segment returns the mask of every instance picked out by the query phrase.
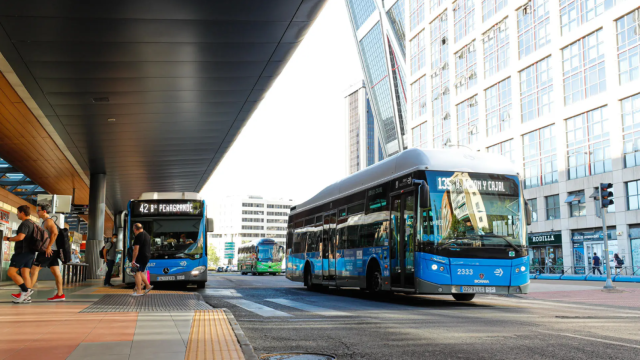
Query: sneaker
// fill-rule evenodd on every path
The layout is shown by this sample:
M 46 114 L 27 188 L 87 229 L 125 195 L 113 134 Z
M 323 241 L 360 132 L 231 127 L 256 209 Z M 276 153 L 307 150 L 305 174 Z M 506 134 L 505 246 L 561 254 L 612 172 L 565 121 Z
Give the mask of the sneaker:
M 13 301 L 13 303 L 19 304 L 22 303 L 29 303 L 31 302 L 30 297 L 28 292 L 22 292 L 19 298 Z
M 57 293 L 52 297 L 47 299 L 47 301 L 54 302 L 61 301 L 65 301 L 66 299 L 65 295 L 57 295 Z
M 15 294 L 11 294 L 11 295 L 14 299 L 18 299 L 20 298 L 20 294 L 22 293 L 19 293 Z
M 109 283 L 110 284 L 103 285 L 106 287 L 114 287 L 114 285 Z
M 145 293 L 139 294 L 135 292 L 130 295 L 136 297 L 140 296 L 143 296 L 144 294 Z
M 150 288 L 145 289 L 144 294 L 145 295 L 150 292 L 153 288 L 153 286 L 148 287 Z

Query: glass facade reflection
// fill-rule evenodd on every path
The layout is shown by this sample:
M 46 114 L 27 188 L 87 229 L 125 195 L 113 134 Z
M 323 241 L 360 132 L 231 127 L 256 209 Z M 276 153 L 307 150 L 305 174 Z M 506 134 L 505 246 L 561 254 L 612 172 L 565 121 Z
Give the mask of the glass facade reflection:
M 357 31 L 363 24 L 373 13 L 376 9 L 376 6 L 374 0 L 348 0 L 349 7 L 351 11 L 352 22 Z

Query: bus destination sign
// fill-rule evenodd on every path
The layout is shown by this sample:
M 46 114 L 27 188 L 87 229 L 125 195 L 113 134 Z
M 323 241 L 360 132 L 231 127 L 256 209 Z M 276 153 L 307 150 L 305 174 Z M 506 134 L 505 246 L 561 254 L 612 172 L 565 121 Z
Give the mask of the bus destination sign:
M 182 200 L 139 200 L 131 202 L 131 217 L 176 216 L 198 216 L 203 214 L 203 205 L 202 201 Z

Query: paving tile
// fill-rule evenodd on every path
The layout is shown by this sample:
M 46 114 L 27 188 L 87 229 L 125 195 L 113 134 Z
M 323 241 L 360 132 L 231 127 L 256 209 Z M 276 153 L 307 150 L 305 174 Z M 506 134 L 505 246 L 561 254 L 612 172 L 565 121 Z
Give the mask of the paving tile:
M 79 356 L 85 356 L 85 358 L 92 357 L 96 355 L 118 355 L 129 354 L 130 352 L 132 341 L 122 341 L 120 342 L 102 342 L 82 343 L 78 345 L 78 346 L 72 354 L 74 357 Z
M 85 355 L 81 356 L 77 356 L 73 354 L 66 359 L 68 360 L 122 360 L 129 360 L 130 356 L 129 354 L 96 354 L 89 357 Z
M 130 360 L 184 360 L 185 356 L 185 351 L 180 352 L 170 353 L 139 353 L 130 355 Z
M 131 350 L 131 354 L 154 353 L 172 353 L 183 352 L 187 349 L 182 339 L 178 336 L 172 339 L 158 340 L 155 339 L 141 340 L 134 339 L 133 344 Z

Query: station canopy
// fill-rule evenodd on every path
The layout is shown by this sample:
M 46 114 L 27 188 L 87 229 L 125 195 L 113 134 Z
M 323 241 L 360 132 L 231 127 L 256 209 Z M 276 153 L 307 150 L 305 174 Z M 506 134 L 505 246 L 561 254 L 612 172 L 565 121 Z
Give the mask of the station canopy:
M 0 1 L 0 67 L 5 77 L 47 131 L 76 171 L 87 182 L 91 173 L 107 173 L 107 206 L 114 213 L 125 209 L 128 201 L 145 192 L 200 191 L 303 39 L 326 0 L 149 0 L 71 1 L 73 0 Z M 1 157 L 23 151 L 25 144 L 6 143 L 2 147 Z M 32 158 L 20 159 L 20 167 L 29 168 L 28 163 L 43 154 L 35 154 Z M 34 184 L 25 192 L 45 191 Z M 78 187 L 78 180 L 70 177 L 69 186 Z M 64 174 L 50 173 L 51 182 Z M 86 197 L 86 190 L 77 190 L 76 195 Z M 35 179 L 37 172 L 33 174 L 20 180 Z M 52 186 L 42 186 L 53 194 Z

